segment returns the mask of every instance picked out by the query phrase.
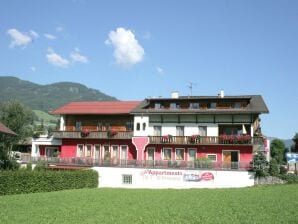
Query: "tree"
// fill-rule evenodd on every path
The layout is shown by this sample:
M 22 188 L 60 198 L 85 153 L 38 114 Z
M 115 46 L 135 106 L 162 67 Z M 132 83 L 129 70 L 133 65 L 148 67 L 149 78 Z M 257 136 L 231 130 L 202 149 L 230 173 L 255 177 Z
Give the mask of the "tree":
M 273 158 L 273 160 L 272 158 L 269 164 L 269 174 L 272 176 L 277 176 L 279 173 L 279 166 L 276 160 L 276 159 Z
M 292 140 L 294 141 L 294 145 L 291 147 L 291 151 L 297 153 L 298 153 L 298 133 L 296 133 L 293 138 Z
M 266 161 L 266 157 L 263 152 L 259 151 L 254 155 L 253 160 L 253 168 L 255 172 L 256 177 L 263 177 L 268 176 L 269 166 L 269 164 L 267 160 Z
M 10 168 L 11 164 L 10 162 L 11 152 L 13 148 L 17 143 L 25 141 L 26 137 L 32 136 L 32 130 L 33 120 L 34 116 L 32 111 L 21 103 L 17 101 L 10 101 L 6 102 L 0 103 L 0 121 L 8 127 L 18 135 L 14 136 L 10 136 L 2 134 L 0 136 L 0 143 L 1 141 L 0 150 L 0 168 Z
M 282 164 L 285 160 L 285 152 L 286 150 L 285 145 L 283 141 L 279 139 L 274 139 L 271 143 L 271 148 L 270 150 L 271 158 L 276 160 L 278 164 Z

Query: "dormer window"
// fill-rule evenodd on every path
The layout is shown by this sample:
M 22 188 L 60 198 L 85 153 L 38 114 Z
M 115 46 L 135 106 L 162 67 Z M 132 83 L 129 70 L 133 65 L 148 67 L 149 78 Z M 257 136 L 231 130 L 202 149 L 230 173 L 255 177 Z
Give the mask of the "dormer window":
M 208 103 L 207 106 L 208 109 L 216 109 L 217 104 L 215 103 L 217 102 L 210 102 L 212 103 Z
M 157 109 L 161 109 L 161 104 L 159 103 L 155 103 L 155 107 L 153 108 Z
M 81 121 L 76 121 L 76 126 L 75 127 L 76 131 L 80 131 L 82 126 L 82 125 Z
M 241 107 L 241 103 L 239 102 L 235 102 L 233 106 L 234 109 L 240 109 Z
M 190 103 L 190 109 L 199 109 L 199 103 Z

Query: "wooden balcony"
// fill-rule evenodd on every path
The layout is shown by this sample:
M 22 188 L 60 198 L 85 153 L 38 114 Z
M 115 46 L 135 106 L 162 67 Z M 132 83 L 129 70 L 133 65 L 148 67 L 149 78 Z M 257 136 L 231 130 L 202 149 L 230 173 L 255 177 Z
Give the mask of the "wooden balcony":
M 262 145 L 263 143 L 263 138 L 261 137 L 239 136 L 189 136 L 172 136 L 169 135 L 165 136 L 150 136 L 150 144 L 183 144 L 187 145 L 191 144 L 196 145 Z
M 85 131 L 54 131 L 53 134 L 54 137 L 60 139 L 66 138 L 71 139 L 78 139 L 82 138 L 89 139 L 131 139 L 133 136 L 133 132 L 131 131 L 120 132 L 110 131 L 89 131 L 91 132 Z

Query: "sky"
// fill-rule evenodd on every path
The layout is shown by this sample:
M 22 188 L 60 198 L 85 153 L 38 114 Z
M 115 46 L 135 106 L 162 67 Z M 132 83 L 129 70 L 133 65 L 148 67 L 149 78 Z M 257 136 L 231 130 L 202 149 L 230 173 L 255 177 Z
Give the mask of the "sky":
M 78 82 L 122 100 L 142 100 L 148 97 L 169 97 L 172 91 L 179 91 L 180 95 L 190 95 L 189 83 L 193 83 L 192 96 L 217 95 L 222 88 L 226 95 L 262 95 L 271 113 L 261 115 L 262 130 L 265 135 L 287 139 L 293 137 L 298 128 L 298 1 L 277 0 L 233 1 L 202 1 L 198 0 L 154 1 L 128 0 L 124 1 L 74 0 L 37 0 L 33 1 L 1 0 L 0 6 L 0 76 L 13 76 L 40 84 L 47 84 L 63 81 Z

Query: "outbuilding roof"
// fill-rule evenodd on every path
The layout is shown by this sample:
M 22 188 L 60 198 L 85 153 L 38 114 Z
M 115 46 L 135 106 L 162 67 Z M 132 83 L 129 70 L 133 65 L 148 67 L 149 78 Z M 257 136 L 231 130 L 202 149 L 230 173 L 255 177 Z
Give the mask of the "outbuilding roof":
M 140 101 L 94 101 L 90 102 L 71 102 L 51 112 L 51 114 L 58 114 L 62 115 L 67 114 L 128 114 L 142 102 Z
M 16 135 L 16 133 L 11 130 L 3 124 L 0 122 L 0 133 L 3 133 L 12 135 Z

